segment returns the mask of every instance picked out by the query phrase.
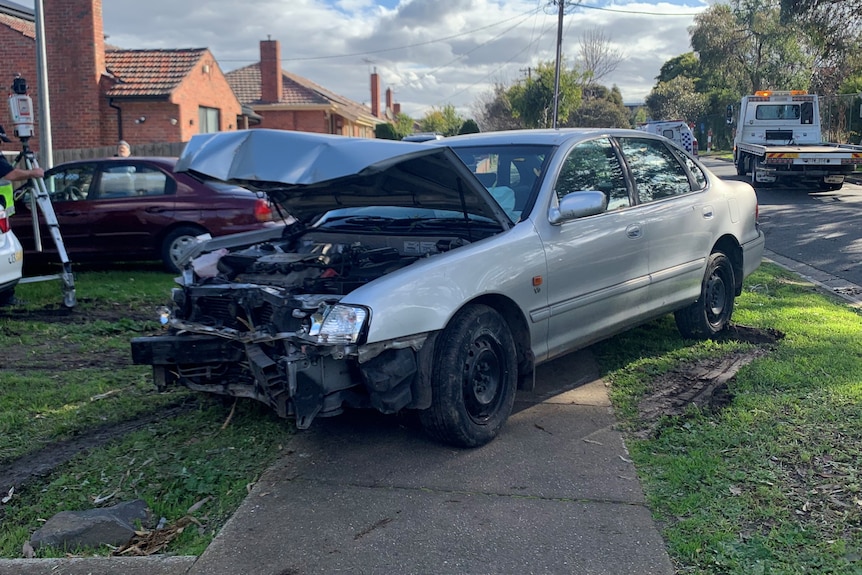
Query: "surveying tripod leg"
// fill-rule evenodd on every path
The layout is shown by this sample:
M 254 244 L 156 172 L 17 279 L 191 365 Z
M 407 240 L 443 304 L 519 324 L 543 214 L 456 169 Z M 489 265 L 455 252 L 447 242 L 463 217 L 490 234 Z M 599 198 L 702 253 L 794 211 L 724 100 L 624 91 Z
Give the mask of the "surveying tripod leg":
M 71 263 L 66 251 L 55 212 L 43 178 L 33 178 L 34 185 L 33 200 L 42 212 L 57 250 L 63 269 L 60 275 L 62 287 L 64 305 L 69 308 L 76 306 L 76 297 L 74 279 L 71 268 Z M 26 169 L 32 169 L 39 166 L 34 158 L 25 158 Z M 36 226 L 36 237 L 37 245 L 41 245 L 38 233 L 38 226 Z

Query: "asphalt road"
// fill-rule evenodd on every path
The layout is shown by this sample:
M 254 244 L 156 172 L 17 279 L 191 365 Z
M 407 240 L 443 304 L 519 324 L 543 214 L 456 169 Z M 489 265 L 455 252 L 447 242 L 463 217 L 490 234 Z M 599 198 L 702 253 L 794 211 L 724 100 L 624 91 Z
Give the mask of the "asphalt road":
M 862 186 L 846 182 L 841 190 L 833 192 L 818 192 L 806 187 L 765 187 L 757 189 L 761 225 L 766 235 L 766 246 L 768 250 L 795 262 L 801 263 L 856 285 L 862 285 L 862 208 Z M 737 176 L 731 163 L 719 160 L 707 159 L 703 163 L 722 179 L 748 179 Z

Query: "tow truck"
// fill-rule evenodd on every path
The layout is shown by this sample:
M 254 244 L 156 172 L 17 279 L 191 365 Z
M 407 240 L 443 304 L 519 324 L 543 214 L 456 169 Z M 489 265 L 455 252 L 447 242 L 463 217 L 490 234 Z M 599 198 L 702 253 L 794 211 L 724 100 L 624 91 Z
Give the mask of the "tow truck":
M 857 165 L 862 164 L 862 146 L 822 142 L 818 95 L 799 90 L 781 91 L 764 90 L 742 97 L 739 108 L 738 123 L 735 131 L 733 157 L 738 176 L 749 175 L 753 186 L 761 186 L 784 180 L 812 183 L 819 190 L 829 191 L 841 189 L 847 175 L 853 173 Z M 729 125 L 737 119 L 732 105 L 728 105 L 726 120 Z

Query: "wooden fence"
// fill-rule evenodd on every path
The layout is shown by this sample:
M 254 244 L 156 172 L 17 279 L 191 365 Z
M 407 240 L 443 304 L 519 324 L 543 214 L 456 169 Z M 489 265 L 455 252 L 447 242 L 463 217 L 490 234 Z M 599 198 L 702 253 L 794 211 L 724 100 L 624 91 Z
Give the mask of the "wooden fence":
M 116 146 L 108 146 L 104 147 L 60 150 L 54 150 L 53 155 L 53 165 L 59 164 L 71 161 L 94 158 L 109 157 L 116 155 Z M 174 142 L 172 143 L 160 143 L 132 145 L 131 150 L 133 156 L 179 156 L 187 143 L 181 142 Z

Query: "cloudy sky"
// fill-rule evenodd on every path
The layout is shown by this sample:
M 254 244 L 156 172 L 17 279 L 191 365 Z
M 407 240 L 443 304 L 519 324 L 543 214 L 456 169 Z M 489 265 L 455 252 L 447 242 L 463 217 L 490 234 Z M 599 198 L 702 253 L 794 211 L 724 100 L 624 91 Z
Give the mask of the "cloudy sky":
M 108 43 L 125 49 L 209 47 L 225 72 L 259 61 L 259 41 L 269 38 L 280 41 L 283 68 L 358 102 L 370 103 L 369 76 L 374 68 L 380 74 L 383 91 L 389 86 L 404 112 L 418 119 L 433 106 L 452 104 L 467 117 L 476 101 L 496 83 L 510 85 L 541 61 L 554 61 L 558 19 L 556 6 L 548 0 L 249 0 L 240 4 L 233 0 L 103 0 L 104 27 Z M 663 62 L 690 49 L 687 28 L 693 24 L 693 16 L 707 7 L 709 0 L 583 0 L 579 5 L 570 0 L 563 22 L 563 54 L 570 64 L 577 59 L 579 37 L 587 30 L 598 28 L 625 57 L 618 69 L 602 81 L 607 85 L 618 85 L 626 102 L 641 102 L 650 90 Z M 17 0 L 20 4 L 31 7 L 34 0 Z

